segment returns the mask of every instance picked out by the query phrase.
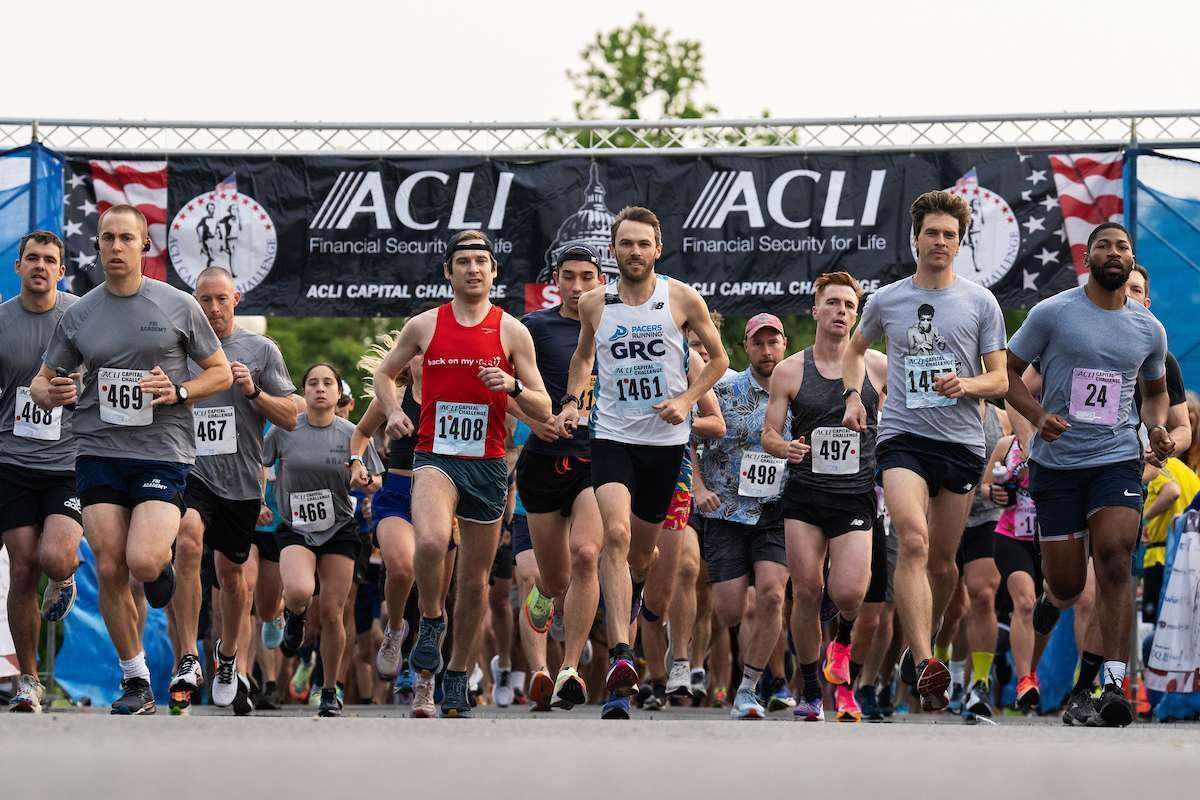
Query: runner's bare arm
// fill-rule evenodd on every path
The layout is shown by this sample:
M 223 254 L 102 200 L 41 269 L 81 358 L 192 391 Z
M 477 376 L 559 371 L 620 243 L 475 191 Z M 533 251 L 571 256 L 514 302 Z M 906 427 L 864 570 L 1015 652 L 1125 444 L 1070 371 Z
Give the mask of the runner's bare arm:
M 695 332 L 701 343 L 710 355 L 710 359 L 695 381 L 691 382 L 687 391 L 679 398 L 672 398 L 659 405 L 664 407 L 678 400 L 685 413 L 723 377 L 729 366 L 729 359 L 722 342 L 720 334 L 712 320 L 707 304 L 696 290 L 687 284 L 672 279 L 670 286 L 672 306 L 681 308 L 685 315 L 685 320 L 689 330 Z
M 189 402 L 200 400 L 213 395 L 232 387 L 233 379 L 231 368 L 223 349 L 219 349 L 205 359 L 194 359 L 203 370 L 200 374 L 182 384 L 188 390 Z M 158 405 L 174 403 L 176 399 L 174 385 L 163 387 L 151 404 Z M 154 375 L 156 371 L 161 372 L 160 368 L 156 367 L 150 374 Z M 169 377 L 166 382 L 170 384 Z
M 697 404 L 698 413 L 692 424 L 692 431 L 694 436 L 701 439 L 716 439 L 726 436 L 726 424 L 714 391 L 710 389 L 700 400 Z M 693 349 L 689 363 L 689 381 L 698 380 L 702 371 L 699 365 L 703 361 Z
M 350 454 L 362 456 L 365 452 L 368 444 L 375 433 L 386 421 L 381 404 L 373 398 L 352 433 L 350 447 Z
M 553 442 L 562 438 L 558 432 L 555 423 L 555 417 L 551 416 L 547 421 L 541 422 L 534 419 L 522 410 L 516 400 L 510 397 L 507 404 L 507 413 L 514 418 L 526 424 L 534 435 L 546 442 Z
M 1187 409 L 1187 402 L 1169 406 L 1167 426 L 1172 440 L 1175 444 L 1175 456 L 1182 456 L 1190 447 L 1194 433 L 1191 427 Z
M 1070 427 L 1069 422 L 1061 417 L 1049 414 L 1036 399 L 1022 377 L 1029 365 L 1011 351 L 1007 351 L 1008 388 L 1005 398 L 1008 405 L 1032 424 L 1046 442 L 1052 442 Z
M 843 357 L 843 385 L 845 389 L 856 390 L 845 399 L 846 409 L 842 426 L 861 433 L 865 432 L 867 427 L 866 409 L 861 400 L 861 390 L 866 372 L 866 354 L 870 347 L 871 342 L 866 339 L 861 332 L 856 330 L 851 339 Z
M 383 359 L 373 373 L 375 398 L 386 418 L 388 435 L 398 438 L 411 434 L 415 422 L 408 419 L 401 409 L 395 381 L 405 366 L 426 347 L 436 321 L 437 309 L 431 309 L 409 320 L 401 330 L 394 347 Z
M 780 363 L 772 373 L 769 386 L 769 400 L 764 419 L 764 426 L 761 439 L 764 451 L 777 458 L 784 458 L 795 464 L 801 461 L 809 449 L 802 436 L 796 440 L 790 440 L 790 431 L 784 431 L 789 403 L 800 390 L 803 376 L 803 359 L 792 356 Z
M 1008 502 L 1007 492 L 1002 488 L 994 485 L 993 471 L 994 465 L 1002 463 L 1013 440 L 1012 435 L 1002 436 L 990 455 L 983 471 L 978 490 L 994 504 L 1000 506 L 1006 506 Z
M 947 397 L 957 398 L 966 396 L 985 399 L 1004 396 L 1008 387 L 1008 375 L 1004 349 L 982 355 L 985 372 L 976 376 L 960 376 L 955 373 L 946 373 L 935 378 L 935 385 L 939 393 Z
M 43 365 L 31 383 L 30 390 L 31 397 L 38 406 L 48 410 L 58 406 L 73 404 L 77 402 L 77 391 L 76 382 L 81 374 L 75 371 L 66 377 L 57 377 L 55 371 Z
M 1153 380 L 1138 378 L 1142 399 L 1141 417 L 1148 430 L 1152 454 L 1160 461 L 1164 461 L 1175 452 L 1175 445 L 1167 428 L 1169 404 L 1165 375 Z
M 595 326 L 600 314 L 604 297 L 605 288 L 600 286 L 584 294 L 579 301 L 580 334 L 576 349 L 571 360 L 568 374 L 567 394 L 577 399 L 587 390 L 593 370 L 595 357 Z M 560 430 L 564 436 L 572 435 L 574 430 L 578 425 L 578 415 L 579 405 L 577 401 L 567 401 L 558 417 Z
M 868 349 L 864 355 L 866 372 L 877 392 L 882 395 L 886 390 L 887 384 L 887 375 L 888 363 L 886 354 L 873 349 Z
M 510 375 L 495 368 L 481 369 L 481 376 L 490 389 L 510 393 L 516 388 L 516 379 L 520 378 L 521 392 L 513 399 L 530 418 L 540 421 L 548 420 L 552 412 L 552 405 L 536 362 L 536 353 L 531 334 L 528 329 L 512 316 L 505 314 L 502 319 L 502 339 L 510 350 L 509 357 L 515 375 Z M 488 371 L 494 369 L 495 373 Z

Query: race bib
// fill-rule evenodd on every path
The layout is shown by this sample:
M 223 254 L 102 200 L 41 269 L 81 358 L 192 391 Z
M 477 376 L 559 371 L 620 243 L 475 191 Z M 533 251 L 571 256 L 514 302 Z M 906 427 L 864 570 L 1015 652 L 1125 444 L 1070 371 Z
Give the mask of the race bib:
M 860 433 L 843 427 L 823 427 L 812 430 L 811 441 L 812 469 L 814 474 L 845 475 L 857 474 L 860 468 Z
M 98 375 L 98 391 L 100 406 L 100 417 L 102 421 L 119 426 L 149 426 L 153 420 L 152 396 L 137 385 L 146 373 L 139 370 L 128 370 L 109 368 L 100 368 Z
M 291 526 L 294 530 L 305 532 L 317 532 L 326 530 L 333 525 L 334 513 L 332 493 L 327 489 L 305 492 L 294 492 L 290 494 Z
M 740 478 L 738 492 L 741 496 L 755 498 L 770 498 L 778 496 L 781 492 L 786 474 L 786 461 L 759 450 L 744 450 L 741 454 Z
M 665 371 L 662 364 L 654 362 L 619 366 L 614 368 L 615 384 L 612 394 L 618 409 L 644 411 L 667 399 Z
M 1019 539 L 1033 539 L 1037 532 L 1037 521 L 1035 504 L 1031 495 L 1026 491 L 1018 489 L 1017 496 L 1014 525 L 1014 536 Z
M 435 422 L 433 452 L 438 454 L 454 456 L 484 457 L 489 413 L 488 406 L 483 404 L 461 403 L 437 401 L 435 411 Z
M 1117 423 L 1123 376 L 1118 372 L 1080 368 L 1075 368 L 1072 373 L 1071 393 L 1069 404 L 1069 418 L 1073 421 L 1112 426 Z
M 905 356 L 904 360 L 906 388 L 905 404 L 908 409 L 952 406 L 958 403 L 956 399 L 944 397 L 936 392 L 935 380 L 938 376 L 956 371 L 952 357 L 938 354 L 925 356 Z
M 207 456 L 237 453 L 236 433 L 234 419 L 234 408 L 230 406 L 216 407 L 192 408 L 196 456 Z
M 60 439 L 62 407 L 56 407 L 48 412 L 32 401 L 30 387 L 20 386 L 16 392 L 14 425 L 13 432 L 16 436 L 46 441 L 56 441 Z

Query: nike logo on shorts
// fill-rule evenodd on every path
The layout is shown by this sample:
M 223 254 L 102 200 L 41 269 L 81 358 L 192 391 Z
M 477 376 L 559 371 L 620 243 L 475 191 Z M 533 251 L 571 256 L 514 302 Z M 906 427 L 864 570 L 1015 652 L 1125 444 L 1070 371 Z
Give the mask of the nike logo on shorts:
M 1140 492 L 1131 492 L 1128 490 L 1124 490 L 1122 494 L 1126 497 L 1141 497 Z

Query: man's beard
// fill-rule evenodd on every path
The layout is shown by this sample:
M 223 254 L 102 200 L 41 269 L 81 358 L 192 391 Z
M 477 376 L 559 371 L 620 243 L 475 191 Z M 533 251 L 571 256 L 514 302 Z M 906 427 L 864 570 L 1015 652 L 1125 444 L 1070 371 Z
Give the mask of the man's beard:
M 618 270 L 621 277 L 631 281 L 634 278 L 628 272 L 629 268 L 625 262 L 618 261 Z M 643 261 L 642 264 L 637 265 L 634 267 L 644 269 L 646 274 L 653 270 L 654 265 L 654 261 Z
M 1097 284 L 1107 291 L 1116 291 L 1125 285 L 1132 270 L 1132 264 L 1128 265 L 1121 263 L 1121 271 L 1118 277 L 1114 278 L 1106 277 L 1107 261 L 1098 265 L 1096 263 L 1089 260 L 1089 265 L 1091 278 L 1097 282 Z

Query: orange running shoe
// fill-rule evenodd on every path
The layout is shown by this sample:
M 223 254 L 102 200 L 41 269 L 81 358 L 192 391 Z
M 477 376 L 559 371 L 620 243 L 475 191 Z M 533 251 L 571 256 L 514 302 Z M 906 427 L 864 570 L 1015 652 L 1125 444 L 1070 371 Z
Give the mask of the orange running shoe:
M 835 689 L 835 698 L 837 713 L 836 719 L 840 722 L 861 722 L 862 713 L 854 694 L 848 685 L 837 685 Z
M 1040 703 L 1040 689 L 1036 674 L 1031 674 L 1019 678 L 1016 695 L 1016 705 L 1024 711 L 1036 711 Z
M 839 643 L 835 641 L 831 641 L 827 649 L 823 671 L 826 681 L 832 685 L 847 685 L 850 681 L 849 669 L 850 647 Z

